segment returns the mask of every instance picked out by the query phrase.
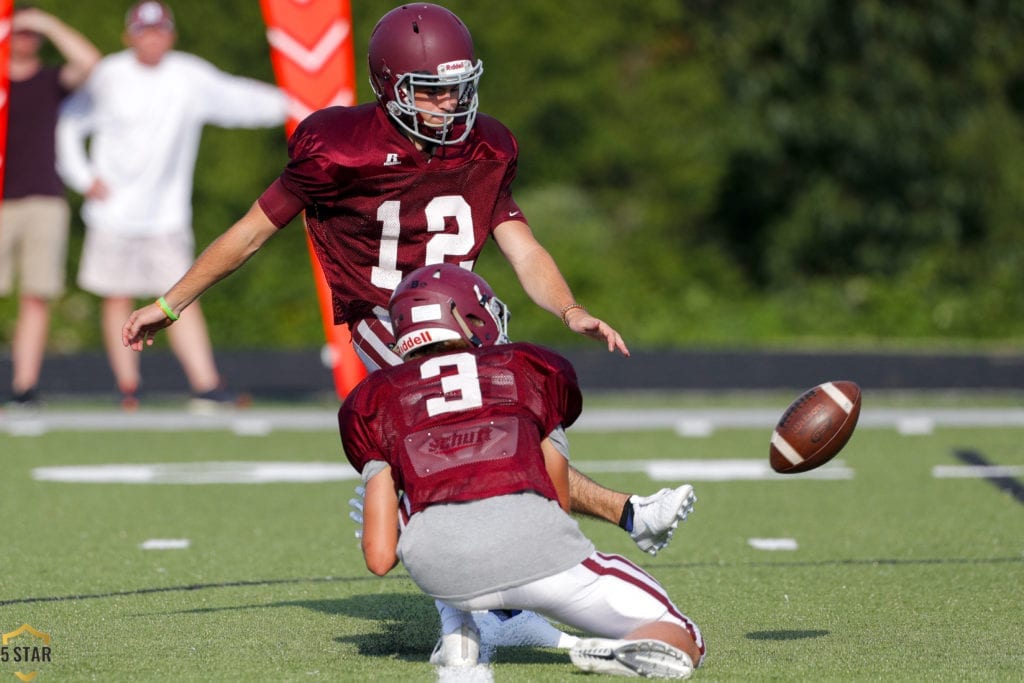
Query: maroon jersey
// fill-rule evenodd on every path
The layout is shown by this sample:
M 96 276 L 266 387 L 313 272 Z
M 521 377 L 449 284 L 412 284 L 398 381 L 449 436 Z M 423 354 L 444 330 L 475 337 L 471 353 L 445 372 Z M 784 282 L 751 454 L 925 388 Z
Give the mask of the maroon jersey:
M 555 501 L 558 496 L 545 468 L 540 442 L 557 425 L 571 426 L 581 412 L 582 399 L 573 367 L 565 358 L 547 349 L 527 343 L 513 343 L 423 357 L 372 373 L 352 391 L 339 411 L 339 426 L 344 449 L 351 464 L 360 472 L 371 459 L 389 463 L 397 490 L 405 492 L 414 513 L 436 503 L 465 502 L 530 490 Z
M 471 269 L 495 226 L 509 219 L 523 219 L 511 195 L 510 186 L 516 174 L 518 147 L 513 135 L 499 121 L 484 115 L 478 116 L 470 138 L 455 146 L 440 146 L 428 157 L 398 130 L 378 104 L 367 104 L 354 107 L 331 107 L 314 113 L 302 122 L 289 141 L 290 162 L 278 180 L 259 199 L 262 209 L 281 228 L 303 209 L 312 243 L 333 295 L 335 323 L 352 322 L 373 316 L 375 306 L 385 309 L 391 293 L 405 274 L 425 265 L 449 261 Z
M 65 189 L 56 171 L 55 132 L 61 102 L 69 92 L 60 82 L 60 67 L 45 66 L 27 80 L 10 82 L 5 175 L 3 186 L 3 196 L 9 199 L 22 198 L 34 195 L 64 197 Z

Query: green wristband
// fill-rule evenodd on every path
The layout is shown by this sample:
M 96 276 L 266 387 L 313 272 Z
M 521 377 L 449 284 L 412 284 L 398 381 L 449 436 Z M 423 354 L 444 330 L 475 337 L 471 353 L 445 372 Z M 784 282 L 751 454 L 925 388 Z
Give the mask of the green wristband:
M 179 317 L 168 304 L 163 296 L 161 296 L 156 300 L 156 304 L 160 307 L 168 319 L 172 321 L 177 321 Z

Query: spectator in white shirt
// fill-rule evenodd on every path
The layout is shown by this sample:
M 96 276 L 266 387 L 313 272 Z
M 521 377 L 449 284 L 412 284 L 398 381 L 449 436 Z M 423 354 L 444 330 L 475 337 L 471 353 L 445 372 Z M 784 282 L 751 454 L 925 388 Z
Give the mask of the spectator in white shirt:
M 86 229 L 77 283 L 85 290 L 102 297 L 102 327 L 106 350 L 125 409 L 135 409 L 141 377 L 138 355 L 121 345 L 121 326 L 140 298 L 156 297 L 173 285 L 190 267 L 195 255 L 191 199 L 194 169 L 203 125 L 246 128 L 269 127 L 284 124 L 287 100 L 281 90 L 264 82 L 226 74 L 201 58 L 172 49 L 177 36 L 171 8 L 155 0 L 143 0 L 127 11 L 124 39 L 128 49 L 104 57 L 80 91 L 66 101 L 57 130 L 59 170 L 67 185 L 85 196 L 81 213 Z M 217 368 L 204 317 L 198 305 L 190 306 L 169 332 L 170 345 L 184 371 L 197 409 L 234 401 L 234 397 L 226 391 Z

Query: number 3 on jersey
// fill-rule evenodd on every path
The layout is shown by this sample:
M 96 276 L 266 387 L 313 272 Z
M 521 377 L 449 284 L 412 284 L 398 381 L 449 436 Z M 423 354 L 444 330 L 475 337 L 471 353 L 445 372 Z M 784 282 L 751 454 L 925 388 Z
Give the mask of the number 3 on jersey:
M 483 402 L 476 360 L 472 354 L 461 353 L 453 355 L 447 355 L 426 360 L 420 368 L 421 378 L 426 379 L 440 376 L 444 368 L 456 367 L 456 374 L 448 375 L 441 378 L 442 397 L 429 398 L 426 402 L 427 414 L 432 417 L 445 413 L 467 410 L 482 407 Z M 459 398 L 448 398 L 449 394 L 460 393 Z
M 421 266 L 443 263 L 447 254 L 456 256 L 469 254 L 474 246 L 473 220 L 470 206 L 461 195 L 437 196 L 429 202 L 425 210 L 428 232 L 436 234 L 427 241 L 424 264 L 407 264 L 411 270 Z M 377 212 L 377 219 L 382 225 L 378 265 L 372 268 L 371 281 L 373 285 L 386 290 L 395 290 L 404 275 L 398 267 L 399 246 L 401 234 L 400 201 L 386 201 L 381 204 Z M 457 229 L 457 233 L 444 233 L 447 218 L 454 219 Z

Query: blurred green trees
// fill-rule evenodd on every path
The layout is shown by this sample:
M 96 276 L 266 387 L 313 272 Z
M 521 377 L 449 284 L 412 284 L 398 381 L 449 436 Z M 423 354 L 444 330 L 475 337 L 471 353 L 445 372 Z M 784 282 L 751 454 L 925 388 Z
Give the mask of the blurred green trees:
M 924 0 L 908 4 L 869 0 L 751 2 L 740 0 L 575 0 L 490 3 L 455 0 L 447 4 L 469 24 L 486 68 L 480 92 L 483 110 L 504 120 L 522 145 L 517 196 L 538 236 L 551 250 L 581 302 L 618 327 L 635 347 L 867 344 L 1016 344 L 1024 337 L 1024 244 L 1020 228 L 1024 207 L 1024 1 Z M 298 225 L 289 227 L 243 269 L 203 298 L 217 347 L 316 346 L 322 336 L 304 238 Z M 204 136 L 194 195 L 197 241 L 200 249 L 242 214 L 286 161 L 283 131 L 226 131 L 210 128 Z M 272 79 L 258 0 L 174 0 L 182 48 L 205 57 L 227 71 Z M 513 336 L 560 345 L 581 342 L 527 300 L 499 254 L 489 248 L 479 268 L 514 309 Z M 92 37 L 106 53 L 117 49 L 126 1 L 37 0 Z M 53 345 L 62 351 L 98 345 L 97 301 L 73 289 L 58 308 Z M 352 0 L 360 101 L 369 101 L 364 55 L 369 30 L 393 2 Z M 0 301 L 0 338 L 9 338 L 14 301 Z M 72 280 L 80 240 L 72 245 Z

